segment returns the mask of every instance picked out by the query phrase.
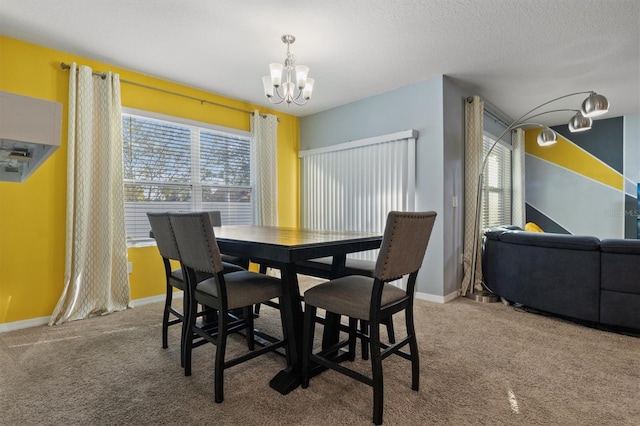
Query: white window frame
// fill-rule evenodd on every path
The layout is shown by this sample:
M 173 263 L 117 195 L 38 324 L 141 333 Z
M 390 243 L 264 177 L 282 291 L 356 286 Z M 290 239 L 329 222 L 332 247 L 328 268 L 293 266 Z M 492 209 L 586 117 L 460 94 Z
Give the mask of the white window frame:
M 122 116 L 136 116 L 148 120 L 155 120 L 190 128 L 190 146 L 191 180 L 177 185 L 191 187 L 191 202 L 189 207 L 190 211 L 199 211 L 203 209 L 202 194 L 202 187 L 211 185 L 200 181 L 200 131 L 205 130 L 247 139 L 248 143 L 251 144 L 251 132 L 225 127 L 188 119 L 142 110 L 130 108 L 122 108 Z M 127 237 L 128 246 L 141 246 L 152 245 L 156 242 L 148 237 L 137 236 Z M 246 190 L 252 194 L 256 193 L 250 183 L 249 186 L 221 186 L 228 188 Z M 254 200 L 252 195 L 249 208 L 250 216 L 247 224 L 253 223 Z M 127 184 L 139 182 L 143 183 L 149 181 L 138 181 L 124 178 L 123 184 Z M 222 217 L 223 224 L 226 223 L 224 211 Z M 167 184 L 175 184 L 175 182 L 161 182 Z M 167 212 L 172 209 L 162 209 Z M 177 210 L 184 210 L 184 208 L 178 208 Z M 251 172 L 251 165 L 248 170 Z
M 484 180 L 482 188 L 483 193 L 481 211 L 481 225 L 482 229 L 498 225 L 506 225 L 511 223 L 512 213 L 512 185 L 513 149 L 511 144 L 501 139 L 499 140 L 487 159 L 483 175 Z M 500 150 L 507 150 L 509 153 L 509 159 L 508 170 L 504 170 L 502 173 L 490 167 L 492 160 L 498 160 Z M 491 214 L 489 212 L 490 208 L 496 208 L 497 206 L 491 204 L 491 196 L 497 194 L 501 199 L 501 203 L 504 208 L 502 212 L 496 215 L 501 218 L 494 223 L 490 221 Z M 490 133 L 484 131 L 483 140 L 483 158 L 487 155 L 486 152 L 495 142 L 497 137 Z M 508 167 L 504 163 L 503 168 Z

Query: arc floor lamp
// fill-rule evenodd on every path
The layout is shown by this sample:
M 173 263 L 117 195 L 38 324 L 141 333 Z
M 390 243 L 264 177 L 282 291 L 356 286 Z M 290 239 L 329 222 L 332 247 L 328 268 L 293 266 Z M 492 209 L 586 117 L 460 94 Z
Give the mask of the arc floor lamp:
M 478 251 L 481 239 L 480 229 L 483 189 L 484 171 L 490 154 L 501 139 L 510 131 L 524 127 L 543 127 L 537 138 L 538 144 L 542 146 L 552 145 L 557 142 L 557 134 L 551 128 L 529 121 L 541 115 L 566 111 L 570 111 L 575 113 L 569 121 L 568 125 L 570 132 L 577 132 L 589 130 L 592 125 L 592 118 L 607 113 L 610 106 L 606 97 L 593 91 L 583 91 L 560 96 L 543 103 L 528 111 L 508 125 L 502 133 L 494 142 L 483 159 L 478 177 L 473 236 L 473 248 L 471 272 L 471 278 L 467 283 L 474 295 L 476 301 L 487 302 L 498 301 L 497 297 L 482 283 L 483 290 L 479 291 L 475 290 Z M 542 108 L 556 101 L 581 94 L 590 95 L 583 101 L 580 109 L 557 109 L 537 112 Z M 466 295 L 469 288 L 463 288 L 462 294 Z

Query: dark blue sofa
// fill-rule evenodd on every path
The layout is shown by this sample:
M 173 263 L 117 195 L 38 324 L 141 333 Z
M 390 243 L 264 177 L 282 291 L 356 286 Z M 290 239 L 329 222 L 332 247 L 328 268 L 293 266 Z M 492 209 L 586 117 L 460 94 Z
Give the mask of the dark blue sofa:
M 640 330 L 640 240 L 601 239 L 591 236 L 528 232 L 513 226 L 492 227 L 484 233 L 482 262 L 484 281 L 489 289 L 506 300 L 538 310 L 593 324 Z

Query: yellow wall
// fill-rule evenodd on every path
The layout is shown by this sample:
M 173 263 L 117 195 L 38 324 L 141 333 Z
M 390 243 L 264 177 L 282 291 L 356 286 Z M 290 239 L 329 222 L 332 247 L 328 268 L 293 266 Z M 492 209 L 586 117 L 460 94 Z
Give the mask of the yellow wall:
M 59 102 L 63 104 L 62 146 L 23 183 L 0 182 L 0 324 L 50 316 L 63 288 L 64 274 L 65 228 L 68 72 L 60 69 L 61 62 L 87 65 L 98 71 L 112 71 L 120 74 L 120 78 L 247 110 L 259 109 L 261 113 L 276 113 L 264 108 L 161 80 L 85 58 L 0 36 L 0 90 Z M 249 114 L 123 83 L 121 89 L 123 106 L 156 112 L 243 130 L 249 130 Z M 279 221 L 282 226 L 297 226 L 299 222 L 298 205 L 298 175 L 299 121 L 297 117 L 276 112 L 280 120 L 278 131 L 278 161 Z M 163 267 L 156 247 L 128 249 L 129 261 L 133 263 L 133 273 L 129 275 L 132 300 L 163 294 L 164 290 Z

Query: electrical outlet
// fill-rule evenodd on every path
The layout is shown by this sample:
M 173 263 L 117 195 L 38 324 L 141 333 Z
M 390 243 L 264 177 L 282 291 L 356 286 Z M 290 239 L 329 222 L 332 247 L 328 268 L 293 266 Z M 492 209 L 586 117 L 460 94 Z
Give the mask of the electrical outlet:
M 458 206 L 458 198 L 457 196 L 453 196 L 452 204 L 453 208 L 457 208 Z
M 128 262 L 127 265 L 127 269 L 129 274 L 133 273 L 132 272 L 132 262 Z

